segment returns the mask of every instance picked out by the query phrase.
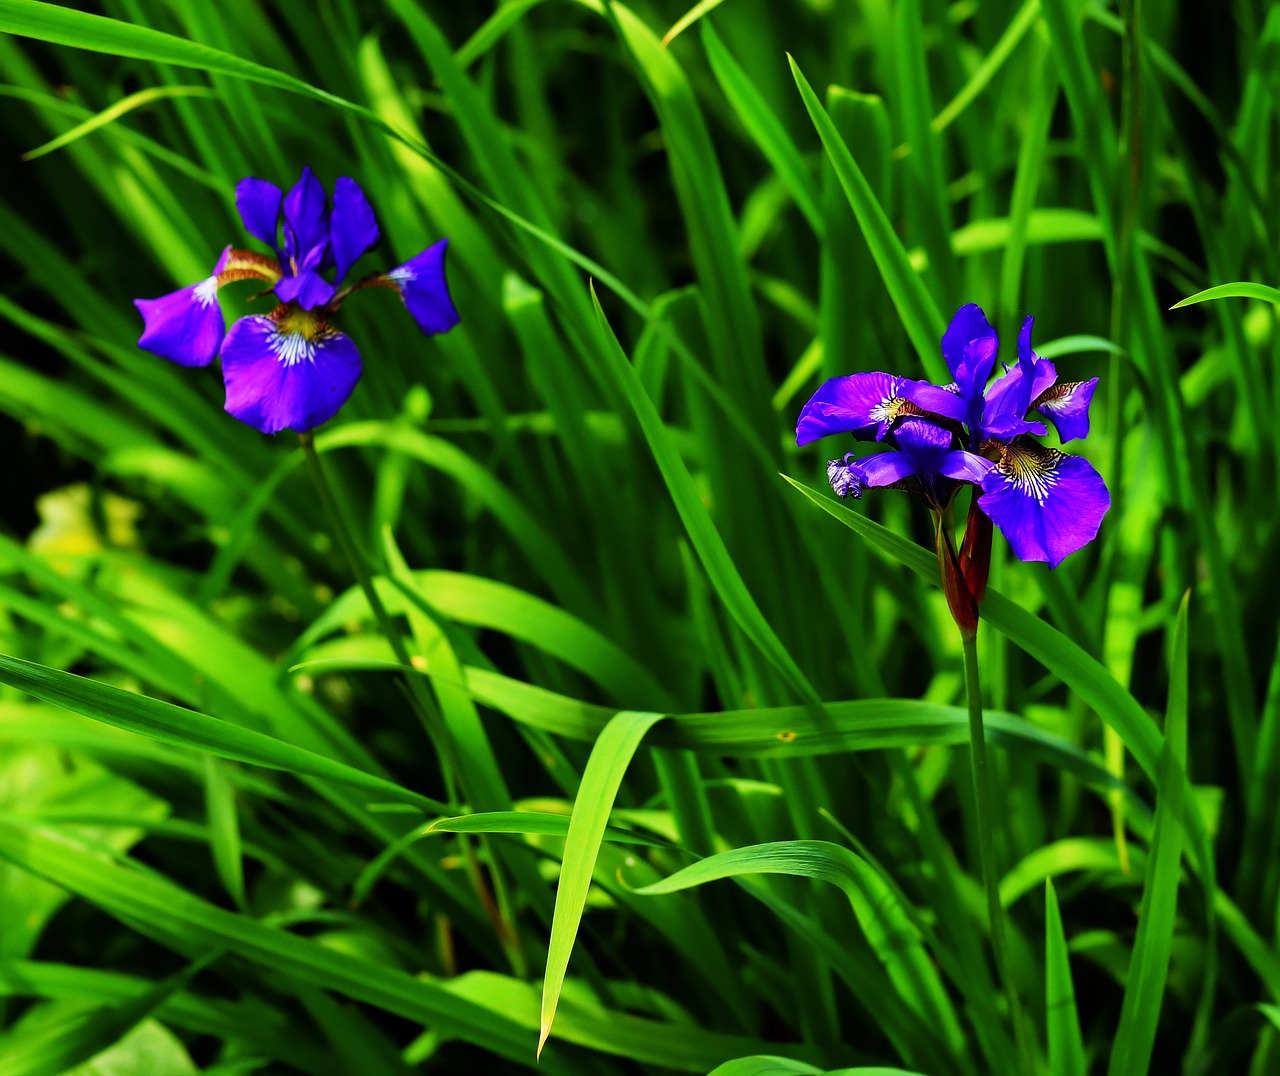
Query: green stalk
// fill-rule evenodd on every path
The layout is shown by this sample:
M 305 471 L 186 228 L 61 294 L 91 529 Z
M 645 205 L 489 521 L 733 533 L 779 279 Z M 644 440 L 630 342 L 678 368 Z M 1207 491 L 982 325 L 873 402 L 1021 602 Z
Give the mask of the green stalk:
M 399 663 L 406 671 L 403 678 L 408 699 L 440 757 L 448 800 L 458 802 L 457 787 L 459 761 L 435 700 L 419 675 L 402 637 L 379 597 L 366 561 L 358 548 L 328 479 L 310 433 L 302 433 L 299 438 L 311 477 L 334 535 L 351 571 L 365 595 L 373 615 Z M 492 872 L 498 899 L 496 903 L 490 893 L 471 842 L 465 838 L 462 842 L 469 875 L 485 910 L 518 973 L 524 972 L 523 954 L 514 927 L 514 921 L 500 873 L 495 866 Z
M 983 712 L 977 655 L 977 636 L 962 631 L 962 639 L 970 741 L 971 767 L 978 822 L 980 863 L 987 903 L 991 940 L 999 977 L 1006 990 L 1010 1012 L 1024 1072 L 1031 1072 L 1029 1052 L 1024 1037 L 1017 993 L 1010 974 L 1005 934 L 1004 913 L 999 893 L 995 854 L 994 829 L 990 775 L 985 739 Z

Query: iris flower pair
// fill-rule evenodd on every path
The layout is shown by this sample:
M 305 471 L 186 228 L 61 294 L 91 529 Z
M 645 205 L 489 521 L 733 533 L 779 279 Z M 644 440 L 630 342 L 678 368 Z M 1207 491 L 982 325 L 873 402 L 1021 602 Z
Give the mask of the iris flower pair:
M 340 288 L 350 269 L 380 238 L 371 206 L 356 181 L 342 176 L 336 182 L 331 205 L 311 169 L 304 168 L 299 182 L 286 194 L 270 182 L 248 176 L 236 187 L 236 205 L 247 232 L 271 248 L 273 256 L 226 247 L 209 278 L 158 299 L 134 301 L 146 324 L 139 346 L 183 366 L 207 366 L 220 352 L 228 413 L 268 435 L 287 428 L 303 433 L 331 419 L 353 393 L 362 371 L 362 357 L 350 337 L 332 327 L 329 320 L 353 290 L 380 286 L 397 292 L 425 335 L 446 332 L 459 322 L 445 279 L 444 263 L 448 240 L 441 240 L 401 266 Z M 222 285 L 248 279 L 264 282 L 279 302 L 270 314 L 242 317 L 227 331 L 217 296 Z
M 988 385 L 997 360 L 998 338 L 979 306 L 968 304 L 957 311 L 941 341 L 942 352 L 954 380 L 944 387 L 883 373 L 860 373 L 827 380 L 804 406 L 797 423 L 797 445 L 805 445 L 824 436 L 847 433 L 888 450 L 858 459 L 851 453 L 826 465 L 829 479 L 837 495 L 859 497 L 865 488 L 903 488 L 922 496 L 938 514 L 949 513 L 956 494 L 965 483 L 978 486 L 969 530 L 999 527 L 1019 559 L 1056 565 L 1094 538 L 1111 501 L 1101 476 L 1085 459 L 1045 446 L 1032 438 L 1046 434 L 1043 418 L 1054 425 L 1062 442 L 1085 437 L 1089 428 L 1088 410 L 1098 381 L 1060 382 L 1053 363 L 1036 355 L 1031 345 L 1032 317 L 1026 318 L 1018 338 L 1017 363 Z

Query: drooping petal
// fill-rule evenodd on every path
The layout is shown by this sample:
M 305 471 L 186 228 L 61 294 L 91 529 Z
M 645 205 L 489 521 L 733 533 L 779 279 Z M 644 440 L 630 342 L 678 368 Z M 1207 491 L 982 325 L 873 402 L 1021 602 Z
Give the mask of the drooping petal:
M 949 430 L 937 426 L 921 418 L 906 418 L 893 433 L 893 440 L 903 455 L 912 461 L 914 473 L 925 475 L 939 474 L 944 459 L 951 451 L 953 435 Z
M 982 309 L 971 303 L 961 307 L 953 317 L 944 334 L 941 344 L 943 355 L 954 378 L 961 397 L 968 399 L 981 396 L 994 366 L 998 347 L 998 336 L 987 320 Z
M 860 461 L 865 485 L 869 488 L 881 488 L 892 485 L 906 478 L 914 476 L 918 473 L 915 462 L 903 453 L 896 451 L 886 451 L 875 455 L 867 457 Z
M 1025 561 L 1044 561 L 1055 568 L 1064 558 L 1093 539 L 1110 504 L 1109 493 L 1100 475 L 1087 461 L 1024 439 L 1006 447 L 1002 459 L 991 468 L 983 480 L 979 506 L 1002 531 L 1017 557 Z
M 350 177 L 338 177 L 334 189 L 332 214 L 330 220 L 330 245 L 336 268 L 336 281 L 340 284 L 354 263 L 378 241 L 379 231 L 372 208 L 358 184 Z
M 200 282 L 156 299 L 138 299 L 133 302 L 144 318 L 144 331 L 138 342 L 139 347 L 183 366 L 195 367 L 208 365 L 217 354 L 226 332 L 224 317 L 217 298 L 219 284 L 218 275 L 227 263 L 230 248 L 226 248 L 219 260 L 212 276 Z
M 283 205 L 285 228 L 285 246 L 288 259 L 299 265 L 323 243 L 327 244 L 329 236 L 329 218 L 323 186 L 308 167 L 304 167 L 300 179 L 284 198 Z
M 445 257 L 448 245 L 448 239 L 442 239 L 402 265 L 384 274 L 383 279 L 398 291 L 406 307 L 424 334 L 431 335 L 446 332 L 459 323 L 460 319 L 450 295 L 445 274 Z
M 828 461 L 826 468 L 828 480 L 834 492 L 843 499 L 851 495 L 856 499 L 861 499 L 863 489 L 867 484 L 865 472 L 852 454 L 846 454 L 845 458 Z
M 297 301 L 302 308 L 309 310 L 327 303 L 334 296 L 335 287 L 322 278 L 318 272 L 308 269 L 291 276 L 286 276 L 275 284 L 274 290 L 278 298 L 285 302 Z
M 222 362 L 226 391 L 225 409 L 233 416 L 264 433 L 272 434 L 284 429 L 306 432 L 332 418 L 352 394 L 361 374 L 361 358 L 353 342 L 344 334 L 327 329 L 314 336 L 283 330 L 272 317 L 250 316 L 235 322 L 222 347 Z
M 1071 382 L 1054 384 L 1034 398 L 1031 406 L 1046 416 L 1054 425 L 1062 442 L 1087 437 L 1089 430 L 1089 409 L 1098 381 L 1096 377 L 1083 382 Z
M 865 458 L 860 461 L 868 488 L 876 488 L 891 485 L 907 477 L 916 476 L 927 482 L 940 472 L 940 467 L 951 449 L 952 433 L 920 418 L 906 418 L 891 435 L 896 449 Z
M 267 181 L 253 177 L 246 177 L 237 184 L 235 195 L 237 209 L 247 231 L 254 237 L 265 243 L 279 254 L 280 250 L 278 238 L 279 218 L 283 195 L 277 186 Z
M 970 452 L 960 450 L 949 452 L 939 463 L 939 473 L 956 480 L 980 485 L 987 474 L 994 465 L 990 460 Z
M 908 403 L 901 394 L 907 380 L 884 372 L 854 374 L 830 379 L 824 382 L 804 406 L 797 421 L 796 444 L 802 446 L 830 434 L 849 433 L 862 440 L 881 440 L 893 421 L 903 413 L 903 405 Z

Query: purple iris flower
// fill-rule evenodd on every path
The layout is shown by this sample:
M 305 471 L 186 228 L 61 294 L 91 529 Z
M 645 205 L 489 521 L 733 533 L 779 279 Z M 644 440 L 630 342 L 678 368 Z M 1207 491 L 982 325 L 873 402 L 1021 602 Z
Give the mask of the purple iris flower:
M 998 337 L 980 308 L 970 303 L 956 312 L 942 339 L 942 350 L 954 381 L 944 387 L 882 373 L 856 374 L 827 380 L 802 409 L 797 425 L 798 446 L 837 432 L 889 444 L 890 451 L 856 460 L 851 455 L 828 463 L 828 478 L 837 494 L 860 496 L 862 489 L 889 486 L 920 492 L 936 512 L 948 512 L 961 483 L 980 486 L 976 508 L 1002 530 L 1019 559 L 1047 561 L 1052 568 L 1094 538 L 1111 501 L 1101 475 L 1085 460 L 1039 444 L 1032 436 L 1046 434 L 1045 424 L 1033 417 L 1037 413 L 1053 424 L 1063 442 L 1088 435 L 1088 410 L 1098 381 L 1059 382 L 1054 364 L 1036 355 L 1031 346 L 1032 319 L 1027 317 L 1018 339 L 1018 362 L 989 387 L 998 349 Z
M 446 284 L 444 263 L 448 240 L 441 240 L 396 269 L 371 275 L 342 289 L 342 282 L 359 258 L 376 244 L 380 234 L 371 206 L 356 181 L 343 176 L 336 181 L 331 204 L 310 168 L 304 168 L 299 182 L 286 194 L 270 182 L 252 177 L 241 180 L 236 189 L 236 205 L 247 232 L 271 248 L 273 257 L 227 247 L 207 279 L 158 299 L 134 301 L 146 324 L 138 346 L 184 366 L 206 366 L 221 352 L 228 413 L 270 435 L 286 428 L 305 433 L 333 417 L 353 392 L 363 369 L 360 354 L 351 339 L 328 324 L 351 291 L 374 286 L 394 289 L 425 335 L 446 332 L 460 321 Z M 264 281 L 279 302 L 271 314 L 242 317 L 227 331 L 216 293 L 223 285 L 245 279 Z

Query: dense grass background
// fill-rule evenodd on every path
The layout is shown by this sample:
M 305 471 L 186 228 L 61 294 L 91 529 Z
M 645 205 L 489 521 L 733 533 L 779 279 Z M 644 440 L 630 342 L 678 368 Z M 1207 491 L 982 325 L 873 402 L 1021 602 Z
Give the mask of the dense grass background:
M 504 4 L 105 0 L 91 14 L 26 0 L 1 0 L 0 431 L 7 461 L 0 597 L 0 1072 L 507 1072 L 534 1066 L 541 1016 L 556 1015 L 540 1066 L 549 1073 L 806 1073 L 873 1065 L 934 1073 L 1280 1072 L 1280 825 L 1280 656 L 1276 655 L 1280 379 L 1272 292 L 1167 311 L 1177 299 L 1227 281 L 1280 282 L 1275 155 L 1280 16 L 1272 6 L 808 0 L 710 3 L 666 48 L 683 3 L 513 0 Z M 941 379 L 941 328 L 961 302 L 978 301 L 1006 338 L 1033 312 L 1039 349 L 1070 379 L 1102 375 L 1087 453 L 1114 492 L 1099 540 L 1054 572 L 997 555 L 980 644 L 997 778 L 998 845 L 1020 1019 L 1010 1013 L 990 959 L 968 767 L 959 640 L 936 588 L 927 512 L 894 493 L 843 506 L 826 492 L 821 463 L 851 445 L 792 448 L 795 413 L 822 377 L 873 368 Z M 436 707 L 424 727 L 344 561 L 291 434 L 267 439 L 223 414 L 217 371 L 181 370 L 135 348 L 141 325 L 131 303 L 204 278 L 226 243 L 245 244 L 231 192 L 248 173 L 290 185 L 304 164 L 366 188 L 385 235 L 368 268 L 391 267 L 445 235 L 461 328 L 426 341 L 389 292 L 360 293 L 340 316 L 366 358 L 361 388 L 316 442 Z M 251 310 L 249 285 L 222 292 L 235 313 Z

